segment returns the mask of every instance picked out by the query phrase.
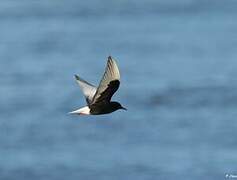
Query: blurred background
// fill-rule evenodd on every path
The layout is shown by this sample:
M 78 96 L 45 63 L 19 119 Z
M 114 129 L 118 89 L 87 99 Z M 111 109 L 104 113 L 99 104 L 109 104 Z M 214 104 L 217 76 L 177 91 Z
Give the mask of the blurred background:
M 57 180 L 95 180 L 154 180 L 158 179 L 209 180 L 225 179 L 226 173 L 237 174 L 237 125 L 236 121 L 237 91 L 236 79 L 237 75 L 237 0 L 148 0 L 144 1 L 130 0 L 105 1 L 95 0 L 80 1 L 76 0 L 42 0 L 38 1 L 24 0 L 18 1 L 1 0 L 0 5 L 0 180 L 38 180 L 42 179 Z M 84 98 L 72 75 L 77 74 L 97 86 L 103 73 L 109 54 L 116 59 L 120 68 L 122 82 L 119 90 L 113 99 L 121 102 L 128 110 L 102 116 L 73 116 L 66 113 L 85 105 Z

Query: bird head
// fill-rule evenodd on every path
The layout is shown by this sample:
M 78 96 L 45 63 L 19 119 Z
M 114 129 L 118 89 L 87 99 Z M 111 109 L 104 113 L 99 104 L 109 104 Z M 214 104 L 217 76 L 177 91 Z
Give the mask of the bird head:
M 121 103 L 115 102 L 111 102 L 113 107 L 117 110 L 119 109 L 128 110 L 120 104 Z

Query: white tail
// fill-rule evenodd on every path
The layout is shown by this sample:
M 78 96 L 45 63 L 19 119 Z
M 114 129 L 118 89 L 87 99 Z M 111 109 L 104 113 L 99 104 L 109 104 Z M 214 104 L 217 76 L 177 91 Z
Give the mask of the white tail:
M 86 115 L 90 115 L 90 108 L 87 106 L 84 107 L 71 112 L 69 112 L 69 114 L 73 114 Z

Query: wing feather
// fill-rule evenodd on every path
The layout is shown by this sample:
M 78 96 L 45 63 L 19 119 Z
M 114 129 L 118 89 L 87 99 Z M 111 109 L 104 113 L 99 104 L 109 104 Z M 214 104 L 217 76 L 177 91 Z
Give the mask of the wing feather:
M 80 76 L 75 75 L 76 80 L 80 87 L 86 99 L 87 104 L 88 104 L 89 106 L 92 101 L 97 89 L 94 85 L 91 84 L 79 77 Z
M 108 103 L 111 99 L 113 95 L 117 90 L 119 88 L 120 82 L 120 75 L 118 67 L 114 59 L 110 56 L 109 55 L 106 68 L 103 76 L 98 87 L 94 97 L 91 103 L 91 105 L 99 103 L 99 102 Z

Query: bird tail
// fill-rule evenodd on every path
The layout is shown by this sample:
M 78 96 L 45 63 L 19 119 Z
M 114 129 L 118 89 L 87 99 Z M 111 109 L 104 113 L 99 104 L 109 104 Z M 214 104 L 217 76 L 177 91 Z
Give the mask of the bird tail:
M 88 106 L 85 106 L 85 107 L 78 109 L 74 111 L 69 112 L 69 114 L 74 114 L 85 115 L 89 115 L 90 114 L 90 110 Z

